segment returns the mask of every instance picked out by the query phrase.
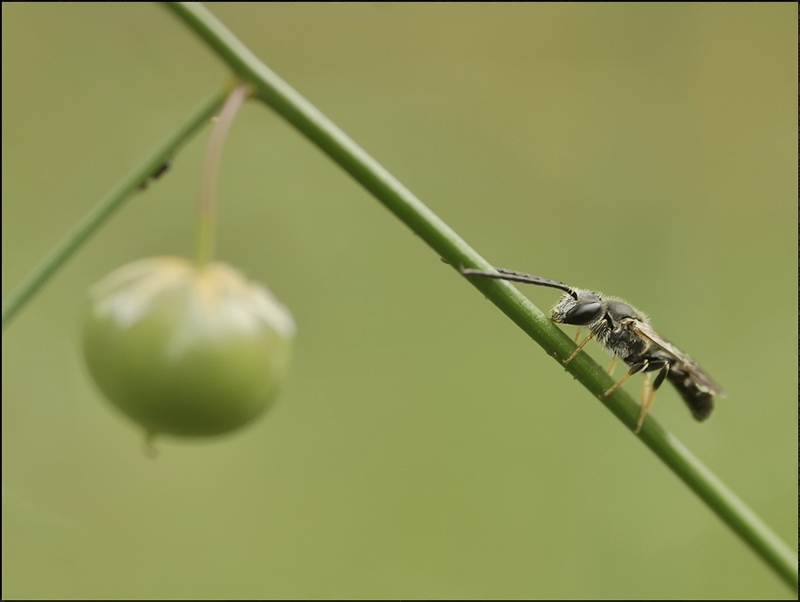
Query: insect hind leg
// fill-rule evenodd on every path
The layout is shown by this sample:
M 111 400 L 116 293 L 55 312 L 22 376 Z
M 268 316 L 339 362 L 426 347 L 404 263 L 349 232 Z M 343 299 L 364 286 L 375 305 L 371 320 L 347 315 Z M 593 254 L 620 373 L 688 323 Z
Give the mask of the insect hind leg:
M 649 374 L 645 374 L 645 381 L 642 396 L 642 400 L 641 405 L 642 407 L 635 431 L 637 435 L 641 430 L 644 420 L 648 413 L 653 403 L 656 392 L 663 382 L 669 372 L 670 364 L 667 362 L 650 362 L 648 367 L 652 370 L 661 369 L 652 386 L 647 392 L 647 384 L 649 381 Z
M 632 376 L 644 370 L 647 371 L 649 360 L 643 360 L 632 365 L 626 374 L 624 375 L 602 394 L 600 395 L 600 399 L 604 399 L 612 393 L 628 380 Z
M 609 388 L 599 396 L 600 399 L 604 399 L 610 395 L 630 378 L 630 377 L 637 372 L 633 372 L 629 371 L 624 375 Z
M 629 371 L 624 375 L 600 396 L 600 399 L 604 399 L 612 393 L 628 380 L 632 376 L 640 372 L 645 372 L 645 380 L 643 384 L 641 403 L 641 412 L 634 432 L 638 434 L 654 400 L 655 392 L 661 385 L 669 372 L 669 362 L 661 360 L 651 361 L 646 358 L 630 366 Z M 648 387 L 649 377 L 649 372 L 660 370 L 658 375 L 653 383 L 652 387 Z

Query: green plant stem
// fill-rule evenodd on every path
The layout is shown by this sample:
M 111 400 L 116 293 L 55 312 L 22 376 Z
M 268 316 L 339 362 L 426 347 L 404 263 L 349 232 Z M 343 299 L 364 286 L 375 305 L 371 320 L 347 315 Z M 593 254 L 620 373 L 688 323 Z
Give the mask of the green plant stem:
M 272 108 L 327 154 L 452 266 L 488 269 L 490 265 L 447 225 L 383 167 L 310 103 L 267 67 L 203 6 L 197 3 L 168 3 L 168 7 L 212 49 L 244 80 L 252 84 L 258 97 Z M 701 499 L 795 590 L 798 583 L 797 557 L 761 520 L 675 438 L 658 425 L 654 419 L 647 418 L 639 438 L 698 495 Z M 574 343 L 547 319 L 545 315 L 508 282 L 471 278 L 470 283 L 477 288 L 564 367 L 562 361 L 574 348 Z M 613 383 L 609 374 L 582 352 L 565 368 L 597 397 Z M 602 401 L 631 431 L 636 427 L 639 405 L 624 391 L 619 390 Z
M 167 139 L 139 166 L 135 169 L 113 190 L 92 209 L 82 220 L 3 301 L 2 310 L 2 325 L 3 331 L 9 325 L 15 316 L 33 297 L 49 279 L 113 214 L 132 193 L 145 186 L 150 178 L 156 174 L 161 175 L 164 166 L 185 143 L 215 114 L 230 92 L 230 87 L 226 87 L 205 102 Z

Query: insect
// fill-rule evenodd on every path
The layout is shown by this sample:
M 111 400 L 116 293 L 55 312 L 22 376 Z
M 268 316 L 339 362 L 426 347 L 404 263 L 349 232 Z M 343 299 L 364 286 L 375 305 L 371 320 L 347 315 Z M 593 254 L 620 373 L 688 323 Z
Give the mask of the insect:
M 145 190 L 148 186 L 150 180 L 157 180 L 169 170 L 171 166 L 171 160 L 169 159 L 163 163 L 158 166 L 148 177 L 148 178 L 139 185 L 139 190 Z
M 606 296 L 598 292 L 572 287 L 561 282 L 503 268 L 496 268 L 495 272 L 461 268 L 462 275 L 482 277 L 528 283 L 563 290 L 564 294 L 550 312 L 553 322 L 589 328 L 590 333 L 562 363 L 568 364 L 591 339 L 595 339 L 610 352 L 624 361 L 629 368 L 628 372 L 599 397 L 607 397 L 633 375 L 640 372 L 645 375 L 640 414 L 635 432 L 638 433 L 653 402 L 655 392 L 666 378 L 673 385 L 686 403 L 695 419 L 702 421 L 709 417 L 713 409 L 713 396 L 726 397 L 726 392 L 708 376 L 695 360 L 677 348 L 653 329 L 647 316 L 621 299 Z M 648 392 L 649 372 L 659 372 Z

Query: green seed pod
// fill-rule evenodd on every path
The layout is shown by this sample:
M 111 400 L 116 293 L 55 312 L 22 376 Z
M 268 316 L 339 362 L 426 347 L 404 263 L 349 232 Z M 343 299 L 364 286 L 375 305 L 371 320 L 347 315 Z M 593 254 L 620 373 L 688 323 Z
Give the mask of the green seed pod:
M 251 422 L 272 404 L 287 375 L 295 326 L 290 313 L 264 288 L 245 279 L 238 271 L 222 263 L 213 263 L 200 268 L 183 259 L 174 257 L 157 257 L 139 260 L 117 269 L 90 289 L 91 309 L 84 328 L 83 349 L 87 367 L 95 382 L 111 403 L 144 428 L 149 437 L 162 434 L 187 437 L 213 436 L 233 431 Z

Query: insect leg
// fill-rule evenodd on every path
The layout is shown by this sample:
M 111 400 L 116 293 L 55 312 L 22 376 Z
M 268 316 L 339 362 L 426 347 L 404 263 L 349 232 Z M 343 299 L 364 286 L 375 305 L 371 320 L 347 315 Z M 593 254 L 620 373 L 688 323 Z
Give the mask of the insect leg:
M 582 329 L 579 327 L 576 331 L 576 333 L 573 340 L 576 343 L 574 344 L 578 344 L 578 340 L 579 341 Z
M 600 399 L 604 399 L 618 388 L 623 384 L 634 374 L 639 372 L 646 367 L 647 363 L 645 359 L 643 363 L 632 366 L 627 373 L 623 376 L 613 385 L 608 389 L 601 395 L 600 394 Z
M 591 332 L 578 346 L 572 353 L 572 354 L 563 361 L 565 365 L 570 363 L 588 342 L 596 336 L 594 332 Z
M 629 370 L 625 374 L 625 375 L 607 389 L 600 397 L 600 399 L 604 399 L 610 395 L 615 391 L 621 387 L 625 382 L 627 380 L 636 373 Z
M 613 356 L 607 372 L 610 375 L 612 375 L 618 359 L 617 356 Z
M 643 422 L 653 402 L 655 391 L 655 386 L 649 388 L 650 376 L 648 372 L 644 374 L 642 391 L 640 405 L 641 403 L 641 409 L 640 414 L 635 431 L 636 435 L 640 432 Z
M 670 364 L 667 362 L 663 362 L 658 375 L 653 383 L 648 395 L 645 398 L 643 389 L 642 408 L 635 432 L 637 434 L 640 432 L 643 422 L 653 403 L 656 390 L 660 387 L 669 371 Z M 645 382 L 649 382 L 649 374 L 645 374 Z M 650 366 L 656 366 L 661 362 L 652 362 Z M 658 369 L 657 367 L 653 369 Z
M 640 400 L 641 398 L 641 405 L 644 405 L 648 397 L 650 389 L 649 388 L 650 378 L 650 374 L 646 372 L 644 374 L 641 395 Z

